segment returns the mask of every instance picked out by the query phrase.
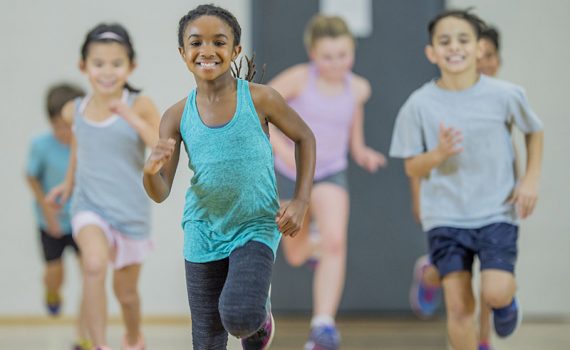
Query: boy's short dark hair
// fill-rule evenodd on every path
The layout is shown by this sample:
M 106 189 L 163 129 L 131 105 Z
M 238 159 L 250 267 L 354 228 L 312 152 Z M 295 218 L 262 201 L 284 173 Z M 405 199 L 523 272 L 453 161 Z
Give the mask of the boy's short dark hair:
M 495 27 L 489 26 L 488 26 L 481 32 L 480 39 L 486 39 L 490 41 L 495 47 L 498 53 L 499 50 L 500 52 L 500 35 L 498 31 Z
M 81 97 L 85 95 L 84 91 L 80 88 L 74 85 L 67 83 L 60 83 L 55 85 L 54 85 L 49 88 L 46 97 L 46 107 L 48 115 L 50 119 L 60 116 L 63 108 L 66 103 L 78 97 Z
M 438 22 L 447 17 L 452 17 L 464 20 L 468 22 L 473 28 L 475 32 L 477 40 L 481 37 L 482 32 L 488 27 L 483 20 L 476 15 L 471 12 L 472 8 L 469 8 L 465 10 L 447 10 L 439 14 L 429 22 L 428 27 L 428 31 L 429 35 L 430 43 L 433 41 L 433 37 L 435 28 Z

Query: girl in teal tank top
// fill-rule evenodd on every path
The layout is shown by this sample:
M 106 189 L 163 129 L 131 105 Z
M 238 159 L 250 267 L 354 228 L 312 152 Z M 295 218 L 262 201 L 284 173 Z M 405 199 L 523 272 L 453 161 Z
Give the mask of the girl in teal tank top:
M 194 348 L 225 348 L 228 333 L 241 338 L 244 349 L 266 349 L 273 335 L 274 325 L 267 301 L 273 261 L 281 235 L 294 237 L 299 230 L 307 210 L 315 164 L 315 141 L 312 132 L 276 91 L 266 86 L 235 78 L 231 71 L 231 65 L 241 52 L 240 39 L 241 29 L 235 17 L 227 10 L 211 5 L 201 5 L 181 18 L 179 25 L 179 52 L 196 81 L 197 86 L 188 96 L 167 110 L 161 121 L 159 142 L 150 155 L 144 169 L 144 185 L 149 197 L 160 203 L 169 195 L 177 166 L 182 141 L 189 158 L 189 168 L 194 172 L 187 194 L 182 223 L 185 235 L 184 250 L 188 294 L 192 318 Z M 272 150 L 268 133 L 268 123 L 272 123 L 295 143 L 297 158 L 297 184 L 294 198 L 280 209 L 276 189 Z

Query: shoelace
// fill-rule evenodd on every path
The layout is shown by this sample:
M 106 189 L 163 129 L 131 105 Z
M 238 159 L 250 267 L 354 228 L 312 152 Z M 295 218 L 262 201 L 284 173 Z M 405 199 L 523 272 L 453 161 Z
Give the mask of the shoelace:
M 263 327 L 259 330 L 253 335 L 245 339 L 245 341 L 250 342 L 257 342 L 261 340 L 265 337 L 267 336 L 267 330 L 264 328 L 266 327 Z

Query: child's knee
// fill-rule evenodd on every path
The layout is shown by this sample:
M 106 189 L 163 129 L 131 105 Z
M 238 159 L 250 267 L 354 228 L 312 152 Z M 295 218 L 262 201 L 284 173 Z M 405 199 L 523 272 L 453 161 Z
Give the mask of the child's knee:
M 267 317 L 267 312 L 264 307 L 248 305 L 247 303 L 242 303 L 238 302 L 232 305 L 228 305 L 228 303 L 220 304 L 219 310 L 222 323 L 227 332 L 236 337 L 241 338 L 247 337 L 255 333 L 264 323 Z
M 483 302 L 493 308 L 498 308 L 503 307 L 510 304 L 513 298 L 513 294 L 508 290 L 503 290 L 496 288 L 485 288 L 482 292 L 482 296 Z
M 115 285 L 114 289 L 115 295 L 119 303 L 123 306 L 137 305 L 139 302 L 139 296 L 137 290 L 134 288 L 121 288 Z
M 302 254 L 297 251 L 285 251 L 284 255 L 286 260 L 288 264 L 294 267 L 299 267 L 303 265 L 306 261 L 308 257 L 303 254 Z
M 341 255 L 345 254 L 346 250 L 346 235 L 342 232 L 338 231 L 327 235 L 321 239 L 321 245 L 323 253 L 329 255 Z
M 104 278 L 107 269 L 108 263 L 107 259 L 99 256 L 94 256 L 90 257 L 84 256 L 82 259 L 83 273 L 86 278 Z

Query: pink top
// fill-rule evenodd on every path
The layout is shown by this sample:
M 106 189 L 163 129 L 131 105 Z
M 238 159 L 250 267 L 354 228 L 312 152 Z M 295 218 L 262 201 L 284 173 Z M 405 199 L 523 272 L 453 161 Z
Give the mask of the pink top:
M 316 161 L 315 180 L 319 180 L 338 172 L 345 170 L 347 166 L 347 154 L 352 120 L 356 104 L 355 98 L 351 90 L 352 73 L 346 74 L 344 91 L 340 95 L 327 96 L 318 91 L 316 84 L 318 76 L 317 68 L 312 63 L 309 67 L 309 75 L 306 87 L 299 95 L 287 102 L 296 111 L 312 130 L 316 139 Z M 291 169 L 276 155 L 275 160 L 275 167 L 278 172 L 293 180 L 297 177 L 295 169 Z

